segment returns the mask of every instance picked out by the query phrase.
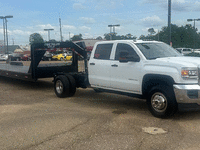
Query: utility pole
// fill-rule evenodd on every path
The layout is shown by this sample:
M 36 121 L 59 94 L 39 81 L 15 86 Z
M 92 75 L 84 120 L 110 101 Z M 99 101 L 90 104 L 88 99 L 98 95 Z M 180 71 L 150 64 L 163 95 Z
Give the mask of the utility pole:
M 13 46 L 14 44 L 14 38 L 12 38 L 13 42 Z
M 4 37 L 4 48 L 5 46 L 5 40 L 7 43 L 7 49 L 6 53 L 8 53 L 8 38 L 7 25 L 7 21 L 8 23 L 7 18 L 13 18 L 13 16 L 9 15 L 7 16 L 0 16 L 0 19 L 3 19 L 3 23 Z M 6 31 L 5 32 L 5 30 L 6 30 Z
M 62 33 L 61 20 L 61 18 L 59 18 L 60 28 L 60 33 L 61 43 L 63 41 L 62 34 Z
M 69 33 L 69 42 L 70 40 L 70 31 Z
M 168 0 L 168 22 L 169 36 L 169 45 L 171 45 L 172 47 L 171 38 L 171 0 Z
M 5 34 L 5 20 L 3 18 L 3 26 L 4 38 L 4 53 L 5 51 L 5 44 L 6 46 L 5 41 L 6 43 Z
M 53 29 L 44 29 L 44 31 L 48 31 L 48 39 L 50 42 L 50 31 L 55 30 Z

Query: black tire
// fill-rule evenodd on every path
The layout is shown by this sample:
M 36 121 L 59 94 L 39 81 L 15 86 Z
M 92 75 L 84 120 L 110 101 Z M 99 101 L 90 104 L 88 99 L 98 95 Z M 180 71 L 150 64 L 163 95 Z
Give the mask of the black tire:
M 61 57 L 60 60 L 61 61 L 64 59 Z
M 172 87 L 159 85 L 154 87 L 149 91 L 149 92 L 147 100 L 147 104 L 149 109 L 153 116 L 160 118 L 167 118 L 175 114 L 178 109 L 178 105 L 176 101 L 175 95 Z
M 60 75 L 56 77 L 54 81 L 54 90 L 57 96 L 61 98 L 68 97 L 69 97 L 70 89 L 70 85 L 69 81 L 67 77 L 63 75 Z
M 68 81 L 69 79 L 70 86 L 69 93 L 69 97 L 74 96 L 74 95 L 76 92 L 76 81 L 73 76 L 69 75 L 67 75 Z
M 48 57 L 48 61 L 51 61 L 53 59 L 49 58 Z

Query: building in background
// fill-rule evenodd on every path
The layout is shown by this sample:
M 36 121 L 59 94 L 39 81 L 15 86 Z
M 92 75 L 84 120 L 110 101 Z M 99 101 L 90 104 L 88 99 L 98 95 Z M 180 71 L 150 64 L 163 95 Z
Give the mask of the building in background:
M 8 48 L 8 53 L 12 53 L 17 49 L 21 49 L 19 45 L 9 45 Z M 0 47 L 0 53 L 3 54 L 7 53 L 7 46 L 4 47 L 3 45 L 1 46 Z

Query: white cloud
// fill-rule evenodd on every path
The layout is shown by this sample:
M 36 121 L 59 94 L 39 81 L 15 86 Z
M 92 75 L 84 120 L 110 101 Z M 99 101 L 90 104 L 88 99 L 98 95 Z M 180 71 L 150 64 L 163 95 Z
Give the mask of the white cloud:
M 81 3 L 74 3 L 73 5 L 73 9 L 78 10 L 86 9 L 86 7 Z
M 191 0 L 190 1 L 188 0 L 172 0 L 171 3 L 171 7 L 173 11 L 185 12 L 194 11 L 200 11 L 200 1 L 195 1 L 195 2 Z M 167 5 L 168 7 L 168 1 L 166 0 L 167 1 L 159 0 L 143 0 L 142 3 L 145 4 L 150 4 L 157 5 L 167 10 L 168 9 Z
M 194 4 L 193 10 L 194 9 L 196 11 L 200 11 L 200 2 L 198 1 L 197 0 Z
M 63 29 L 71 30 L 75 30 L 77 28 L 75 26 L 69 25 L 63 25 Z
M 79 10 L 88 8 L 88 6 L 92 4 L 92 5 L 93 6 L 88 9 L 102 10 L 111 9 L 115 9 L 119 7 L 124 6 L 123 3 L 124 0 L 86 0 L 88 1 L 84 0 L 72 0 L 76 3 L 73 4 L 73 8 L 76 10 Z
M 143 25 L 149 27 L 163 25 L 163 21 L 157 16 L 155 15 L 151 17 L 148 17 L 141 19 Z
M 26 35 L 30 35 L 32 33 L 30 31 L 26 31 L 18 30 L 12 30 L 14 31 L 10 31 L 8 32 L 12 35 L 22 35 L 22 36 Z
M 86 24 L 92 24 L 96 22 L 94 18 L 82 17 L 78 20 L 80 20 L 82 21 Z
M 35 26 L 38 27 L 42 29 L 54 29 L 56 27 L 51 26 L 53 25 L 47 24 L 45 25 L 39 25 Z
M 83 39 L 85 39 L 94 38 L 92 37 L 94 36 L 89 33 L 84 33 L 83 35 Z
M 94 0 L 98 3 L 97 4 L 95 8 L 96 9 L 109 9 L 107 8 L 112 9 L 116 9 L 117 7 L 124 6 L 123 3 L 124 0 Z
M 90 30 L 91 30 L 91 28 L 86 26 L 83 26 L 79 27 L 79 29 L 86 32 Z

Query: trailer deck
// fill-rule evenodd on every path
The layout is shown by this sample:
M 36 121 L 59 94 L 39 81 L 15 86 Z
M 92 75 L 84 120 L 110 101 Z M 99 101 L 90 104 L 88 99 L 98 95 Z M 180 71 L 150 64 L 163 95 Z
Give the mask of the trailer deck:
M 31 45 L 31 61 L 29 66 L 24 65 L 23 62 L 19 61 L 9 61 L 6 63 L 0 63 L 0 76 L 4 76 L 14 78 L 25 80 L 35 81 L 39 78 L 44 78 L 53 77 L 58 74 L 73 73 L 78 73 L 78 55 L 82 55 L 85 59 L 87 56 L 87 54 L 84 48 L 83 48 L 77 44 L 75 44 L 72 42 L 60 42 L 50 43 L 46 42 L 46 43 L 39 44 L 35 44 Z M 62 48 L 69 48 L 74 51 L 72 51 L 72 61 L 64 61 L 66 62 L 61 61 L 60 63 L 49 63 L 49 62 L 45 64 L 39 62 L 41 61 L 43 56 L 48 48 L 48 46 L 59 49 Z

